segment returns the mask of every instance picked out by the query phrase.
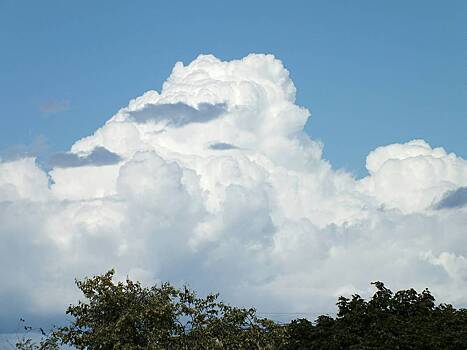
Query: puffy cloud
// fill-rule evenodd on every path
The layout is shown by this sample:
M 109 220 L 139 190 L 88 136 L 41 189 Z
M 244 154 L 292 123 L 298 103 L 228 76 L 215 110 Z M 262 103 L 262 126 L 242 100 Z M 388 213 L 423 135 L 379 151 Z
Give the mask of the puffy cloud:
M 302 131 L 310 113 L 295 103 L 295 87 L 282 63 L 270 55 L 250 55 L 240 60 L 224 62 L 210 55 L 199 57 L 188 65 L 178 62 L 160 92 L 150 91 L 133 100 L 91 135 L 76 142 L 68 153 L 57 156 L 51 171 L 42 170 L 31 157 L 0 163 L 0 256 L 2 285 L 0 291 L 1 323 L 6 331 L 8 321 L 20 317 L 51 316 L 75 299 L 72 278 L 102 272 L 114 266 L 121 277 L 128 275 L 148 283 L 163 280 L 188 284 L 201 291 L 220 291 L 228 301 L 257 307 L 263 312 L 331 312 L 338 293 L 368 293 L 369 281 L 385 280 L 393 287 L 429 287 L 445 301 L 466 304 L 467 280 L 465 276 L 467 207 L 462 205 L 463 189 L 467 184 L 467 161 L 441 148 L 433 148 L 422 140 L 379 147 L 367 156 L 368 176 L 360 180 L 341 170 L 335 171 L 322 156 L 322 146 Z M 433 210 L 448 207 L 452 210 Z
M 0 197 L 1 201 L 17 201 L 21 200 L 34 201 L 41 201 L 49 199 L 48 182 L 48 176 L 40 169 L 37 166 L 34 158 L 23 158 L 17 160 L 6 162 L 0 162 Z
M 368 155 L 366 164 L 370 175 L 361 181 L 362 187 L 371 194 L 383 205 L 390 208 L 397 208 L 405 212 L 411 212 L 426 209 L 437 201 L 447 191 L 456 189 L 461 186 L 467 185 L 467 161 L 452 153 L 448 154 L 442 147 L 432 149 L 424 140 L 414 140 L 404 144 L 395 144 L 377 148 Z

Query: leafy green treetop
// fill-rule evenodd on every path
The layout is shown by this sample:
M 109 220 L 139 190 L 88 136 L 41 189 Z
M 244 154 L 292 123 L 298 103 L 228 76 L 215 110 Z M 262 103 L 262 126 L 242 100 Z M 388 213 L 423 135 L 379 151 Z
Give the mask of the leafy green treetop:
M 338 311 L 336 317 L 321 315 L 314 322 L 304 319 L 296 319 L 285 325 L 280 325 L 270 320 L 258 318 L 254 309 L 248 309 L 233 307 L 218 301 L 218 295 L 213 293 L 202 299 L 187 288 L 178 289 L 167 283 L 148 288 L 128 279 L 124 282 L 114 283 L 112 270 L 103 275 L 75 282 L 85 297 L 77 305 L 70 305 L 66 312 L 73 318 L 68 325 L 56 328 L 38 344 L 26 339 L 16 345 L 19 350 L 55 350 L 64 345 L 87 350 L 190 349 L 270 349 L 287 350 L 314 349 L 327 350 L 360 349 L 437 349 L 467 350 L 467 309 L 456 310 L 450 305 L 443 304 L 436 306 L 434 298 L 427 289 L 418 294 L 414 289 L 402 290 L 394 293 L 379 282 L 373 283 L 377 290 L 371 299 L 365 300 L 357 294 L 350 298 L 340 297 L 337 303 Z
M 114 270 L 105 274 L 75 282 L 84 295 L 85 300 L 69 307 L 66 312 L 74 318 L 70 324 L 56 329 L 38 345 L 27 343 L 18 344 L 18 349 L 57 349 L 64 344 L 78 349 L 121 350 L 145 349 L 149 350 L 166 349 L 270 349 L 281 330 L 274 322 L 257 318 L 254 309 L 246 309 L 233 307 L 218 301 L 218 294 L 211 294 L 204 298 L 200 298 L 192 291 L 187 288 L 178 289 L 167 283 L 148 288 L 128 279 L 124 282 L 113 283 Z

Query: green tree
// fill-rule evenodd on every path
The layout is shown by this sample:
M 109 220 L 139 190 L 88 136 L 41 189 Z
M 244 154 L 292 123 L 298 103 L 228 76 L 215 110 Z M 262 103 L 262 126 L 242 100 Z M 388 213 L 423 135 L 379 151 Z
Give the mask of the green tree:
M 349 298 L 340 297 L 337 302 L 337 316 L 321 315 L 314 322 L 304 319 L 294 320 L 283 326 L 270 320 L 258 318 L 254 309 L 237 308 L 220 302 L 216 293 L 202 298 L 188 288 L 175 288 L 168 283 L 148 288 L 128 279 L 124 282 L 115 283 L 113 279 L 114 271 L 110 271 L 105 274 L 75 282 L 85 297 L 75 305 L 70 305 L 67 312 L 73 320 L 67 325 L 56 328 L 37 344 L 28 339 L 18 342 L 17 348 L 23 350 L 57 350 L 62 344 L 78 349 L 97 350 L 178 349 L 267 349 L 290 350 L 321 349 L 325 350 L 364 349 L 467 349 L 467 309 L 458 310 L 447 304 L 436 305 L 434 298 L 427 289 L 419 293 L 412 289 L 402 290 L 394 293 L 381 282 L 375 282 L 376 292 L 368 301 L 356 294 Z
M 467 349 L 467 309 L 456 310 L 450 305 L 442 304 L 436 307 L 434 298 L 427 289 L 418 294 L 414 289 L 402 290 L 394 294 L 380 282 L 374 282 L 377 290 L 371 299 L 367 301 L 356 294 L 350 298 L 340 297 L 337 302 L 338 310 L 336 318 L 320 315 L 314 324 L 306 320 L 299 320 L 293 321 L 287 326 L 285 339 L 282 349 L 383 349 L 445 349 L 456 350 Z
M 153 349 L 263 349 L 271 348 L 280 337 L 281 328 L 271 321 L 257 318 L 254 309 L 246 309 L 233 307 L 220 302 L 217 294 L 211 294 L 204 298 L 200 298 L 192 291 L 187 288 L 178 289 L 167 283 L 149 288 L 143 286 L 128 279 L 124 282 L 115 283 L 113 280 L 114 270 L 102 275 L 75 282 L 84 295 L 85 299 L 67 309 L 67 314 L 71 315 L 73 320 L 70 324 L 56 329 L 38 345 L 27 341 L 18 343 L 18 349 L 57 349 L 59 345 L 68 345 L 78 349 L 120 350 Z

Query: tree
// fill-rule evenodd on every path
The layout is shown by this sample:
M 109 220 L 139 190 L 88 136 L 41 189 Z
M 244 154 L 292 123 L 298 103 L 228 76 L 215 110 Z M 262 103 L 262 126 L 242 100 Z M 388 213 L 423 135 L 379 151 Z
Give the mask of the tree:
M 370 300 L 366 301 L 358 295 L 354 295 L 350 298 L 340 297 L 337 303 L 338 308 L 337 317 L 319 316 L 314 325 L 306 320 L 299 320 L 293 321 L 287 326 L 285 341 L 282 349 L 411 349 L 467 349 L 467 309 L 456 310 L 450 305 L 442 304 L 436 307 L 434 298 L 427 289 L 418 294 L 414 289 L 402 290 L 394 294 L 391 290 L 387 289 L 382 282 L 374 282 L 377 290 Z
M 124 282 L 114 283 L 113 270 L 101 275 L 75 282 L 85 298 L 77 304 L 68 306 L 67 312 L 72 318 L 70 324 L 53 329 L 38 345 L 27 339 L 16 344 L 19 350 L 56 350 L 63 344 L 79 349 L 95 350 L 180 349 L 264 349 L 292 350 L 317 349 L 329 350 L 358 349 L 467 349 L 467 309 L 458 310 L 447 304 L 436 305 L 434 298 L 427 289 L 418 294 L 413 288 L 392 293 L 382 282 L 375 282 L 376 292 L 368 301 L 356 294 L 349 298 L 340 297 L 337 302 L 337 316 L 321 315 L 314 322 L 304 319 L 294 320 L 285 325 L 279 325 L 273 321 L 258 318 L 254 309 L 237 308 L 220 302 L 217 294 L 211 294 L 202 299 L 186 287 L 179 289 L 167 283 L 148 288 L 128 279 Z
M 114 283 L 112 279 L 114 274 L 113 270 L 102 275 L 75 282 L 84 295 L 85 300 L 69 307 L 66 313 L 72 316 L 73 320 L 70 324 L 56 329 L 38 345 L 24 342 L 18 344 L 18 349 L 57 349 L 59 345 L 69 345 L 78 349 L 123 350 L 150 349 L 266 349 L 273 345 L 281 330 L 274 322 L 257 318 L 254 309 L 246 309 L 233 307 L 218 301 L 218 294 L 211 294 L 204 298 L 200 298 L 192 291 L 187 288 L 178 289 L 167 283 L 149 288 L 145 287 L 128 279 L 124 282 Z

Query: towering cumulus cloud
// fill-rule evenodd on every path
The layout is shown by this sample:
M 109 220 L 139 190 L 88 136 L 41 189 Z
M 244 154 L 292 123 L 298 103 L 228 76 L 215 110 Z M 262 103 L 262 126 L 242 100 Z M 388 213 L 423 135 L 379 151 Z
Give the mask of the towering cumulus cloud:
M 368 176 L 360 180 L 343 171 L 335 171 L 322 156 L 322 144 L 311 139 L 303 130 L 309 115 L 308 109 L 295 105 L 295 87 L 282 63 L 270 55 L 250 55 L 240 60 L 225 62 L 209 55 L 199 57 L 187 66 L 177 62 L 160 92 L 150 91 L 132 101 L 92 135 L 76 142 L 68 153 L 56 156 L 54 167 L 46 173 L 30 158 L 0 163 L 0 303 L 2 328 L 18 316 L 49 317 L 75 299 L 73 278 L 96 273 L 115 267 L 120 278 L 128 275 L 145 283 L 168 280 L 178 284 L 187 283 L 200 291 L 217 290 L 230 302 L 256 306 L 261 312 L 332 312 L 336 295 L 358 292 L 366 295 L 370 281 L 383 280 L 393 288 L 428 287 L 443 300 L 460 305 L 467 304 L 467 207 L 461 199 L 454 205 L 444 205 L 453 193 L 463 194 L 467 184 L 467 161 L 441 148 L 433 148 L 423 140 L 380 147 L 368 154 L 367 161 Z

